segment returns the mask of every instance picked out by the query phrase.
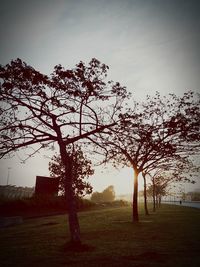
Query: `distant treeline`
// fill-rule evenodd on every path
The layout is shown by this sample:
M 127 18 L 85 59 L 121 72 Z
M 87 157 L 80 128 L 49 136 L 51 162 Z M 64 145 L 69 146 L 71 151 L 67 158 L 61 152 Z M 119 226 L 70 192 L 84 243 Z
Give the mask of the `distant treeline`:
M 189 192 L 182 197 L 187 199 L 189 198 L 191 201 L 200 201 L 200 192 Z

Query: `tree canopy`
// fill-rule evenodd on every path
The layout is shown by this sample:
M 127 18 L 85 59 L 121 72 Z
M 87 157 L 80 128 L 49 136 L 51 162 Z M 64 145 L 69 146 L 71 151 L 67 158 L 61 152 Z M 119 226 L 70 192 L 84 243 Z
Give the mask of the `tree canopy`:
M 0 77 L 1 81 L 0 90 L 0 98 L 1 106 L 0 110 L 1 116 L 1 137 L 0 156 L 2 157 L 11 152 L 30 145 L 39 144 L 39 149 L 52 144 L 54 142 L 63 142 L 65 146 L 87 137 L 95 133 L 100 132 L 115 123 L 116 116 L 120 110 L 122 101 L 128 96 L 126 89 L 119 84 L 106 80 L 108 67 L 104 64 L 102 64 L 96 59 L 92 59 L 87 67 L 82 61 L 74 69 L 66 70 L 60 65 L 55 66 L 54 71 L 50 76 L 45 75 L 36 70 L 19 59 L 18 59 L 5 66 L 0 66 Z

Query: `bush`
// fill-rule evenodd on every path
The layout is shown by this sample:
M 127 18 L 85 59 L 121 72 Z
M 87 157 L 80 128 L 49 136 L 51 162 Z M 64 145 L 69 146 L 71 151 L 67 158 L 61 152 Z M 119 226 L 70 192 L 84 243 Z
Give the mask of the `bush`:
M 78 198 L 76 203 L 77 205 L 77 209 L 80 211 L 89 209 L 94 207 L 95 205 L 96 207 L 96 204 L 90 200 L 86 199 Z
M 67 212 L 67 205 L 65 197 L 61 196 L 54 197 L 44 196 L 35 196 L 31 198 L 12 200 L 8 199 L 6 200 L 0 201 L 0 212 L 2 216 L 14 216 L 19 215 L 27 217 L 32 216 L 37 216 L 54 213 L 60 213 Z M 78 198 L 76 200 L 77 209 L 80 210 L 85 210 L 95 206 L 95 204 L 89 200 Z

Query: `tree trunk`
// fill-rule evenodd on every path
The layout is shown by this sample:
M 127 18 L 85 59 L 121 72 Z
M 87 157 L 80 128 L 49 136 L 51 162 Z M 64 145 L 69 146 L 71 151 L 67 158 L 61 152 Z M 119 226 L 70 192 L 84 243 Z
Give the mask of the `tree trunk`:
M 144 174 L 143 173 L 144 185 L 144 203 L 145 215 L 149 215 L 147 203 L 147 193 L 146 182 L 146 178 Z
M 159 207 L 161 207 L 161 195 L 159 195 Z
M 158 209 L 159 208 L 159 204 L 158 195 L 156 193 L 156 208 Z
M 133 216 L 132 218 L 133 222 L 137 222 L 139 221 L 138 208 L 138 171 L 136 170 L 134 170 L 134 185 L 133 200 Z
M 72 162 L 70 156 L 67 154 L 65 145 L 61 146 L 60 147 L 61 158 L 65 168 L 65 194 L 67 203 L 68 217 L 69 226 L 70 234 L 70 242 L 73 246 L 77 246 L 81 244 L 80 229 L 79 222 L 77 214 L 75 197 L 72 185 Z
M 156 210 L 156 199 L 155 190 L 155 186 L 154 177 L 152 181 L 153 183 L 153 212 L 157 211 Z

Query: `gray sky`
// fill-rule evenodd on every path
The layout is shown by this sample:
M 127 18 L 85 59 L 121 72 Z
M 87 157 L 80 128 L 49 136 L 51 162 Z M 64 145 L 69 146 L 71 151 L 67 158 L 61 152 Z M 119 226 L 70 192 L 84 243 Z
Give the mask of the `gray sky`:
M 142 99 L 148 94 L 154 94 L 156 90 L 164 94 L 174 92 L 180 94 L 188 90 L 199 91 L 200 77 L 200 2 L 196 0 L 116 0 L 54 0 L 33 1 L 27 0 L 1 0 L 0 15 L 1 20 L 0 27 L 0 63 L 5 64 L 18 57 L 22 59 L 40 71 L 48 74 L 52 72 L 54 66 L 59 63 L 66 67 L 71 68 L 81 60 L 87 62 L 93 57 L 95 57 L 110 67 L 109 78 L 119 82 L 126 86 L 136 99 Z M 33 186 L 35 174 L 48 175 L 48 162 L 42 154 L 25 164 L 21 165 L 16 157 L 9 161 L 1 161 L 0 183 L 5 185 L 8 167 L 12 167 L 10 174 L 11 183 Z M 103 175 L 98 171 L 94 182 L 95 190 L 101 190 L 106 186 L 115 183 L 117 192 L 132 191 L 132 182 L 130 178 L 130 170 L 126 169 L 121 173 L 114 171 L 105 171 Z M 127 184 L 122 187 L 121 176 L 127 176 Z

